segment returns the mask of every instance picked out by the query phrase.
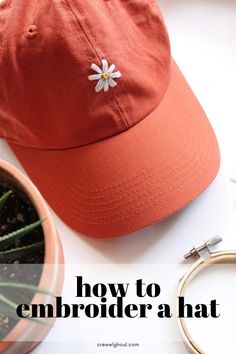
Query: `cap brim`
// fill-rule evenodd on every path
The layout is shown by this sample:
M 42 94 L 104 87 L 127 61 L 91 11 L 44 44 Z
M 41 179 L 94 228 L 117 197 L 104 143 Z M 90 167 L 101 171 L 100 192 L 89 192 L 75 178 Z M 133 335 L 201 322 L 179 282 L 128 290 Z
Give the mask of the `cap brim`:
M 219 149 L 214 133 L 200 105 L 185 80 L 174 61 L 172 61 L 171 81 L 165 96 L 160 105 L 139 123 L 122 133 L 99 142 L 78 148 L 66 150 L 39 150 L 17 146 L 10 144 L 11 148 L 29 175 L 55 212 L 70 226 L 77 231 L 89 236 L 101 238 L 108 238 L 128 234 L 164 219 L 184 207 L 204 190 L 216 176 L 219 166 Z

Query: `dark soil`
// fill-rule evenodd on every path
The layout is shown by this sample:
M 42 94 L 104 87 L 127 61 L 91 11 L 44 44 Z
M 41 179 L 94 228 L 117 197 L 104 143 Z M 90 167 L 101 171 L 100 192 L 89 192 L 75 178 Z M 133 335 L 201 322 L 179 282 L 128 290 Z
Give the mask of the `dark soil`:
M 0 179 L 0 197 L 4 193 L 10 191 L 12 192 L 6 203 L 0 210 L 0 237 L 39 220 L 39 217 L 35 208 L 25 193 L 20 190 L 11 183 L 5 180 Z M 18 258 L 14 262 L 6 264 L 0 264 L 0 281 L 22 283 L 38 285 L 42 271 L 44 259 L 44 248 L 39 249 L 23 259 Z M 9 249 L 41 241 L 44 239 L 43 231 L 42 227 L 39 227 L 20 240 L 13 241 L 13 243 L 8 246 Z M 30 303 L 33 295 L 26 292 L 5 290 L 5 292 L 1 290 L 1 293 L 11 300 L 17 303 Z M 19 320 L 16 318 L 4 316 L 0 311 L 0 340 L 2 340 L 10 331 Z M 23 302 L 19 302 L 21 298 Z

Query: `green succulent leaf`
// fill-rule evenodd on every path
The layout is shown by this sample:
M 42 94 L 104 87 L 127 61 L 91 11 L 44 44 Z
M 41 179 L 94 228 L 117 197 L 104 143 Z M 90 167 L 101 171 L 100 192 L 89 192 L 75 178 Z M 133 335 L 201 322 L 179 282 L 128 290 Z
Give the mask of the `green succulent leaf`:
M 9 192 L 4 193 L 0 199 L 0 208 L 2 208 L 8 199 L 9 197 L 12 193 L 12 191 L 7 191 Z
M 33 285 L 21 283 L 7 282 L 0 282 L 0 289 L 4 289 L 2 288 L 8 289 L 6 288 L 17 289 L 26 290 L 30 292 L 37 293 L 39 293 L 47 295 L 54 296 L 54 294 L 46 290 Z
M 44 241 L 40 242 L 36 242 L 25 246 L 17 247 L 9 249 L 8 244 L 10 245 L 12 241 L 20 239 L 32 232 L 42 224 L 44 220 L 38 220 L 38 221 L 23 227 L 17 230 L 6 235 L 0 237 L 0 263 L 13 262 L 19 258 L 30 255 L 35 251 L 39 249 L 44 245 Z M 45 290 L 33 285 L 27 284 L 8 282 L 0 282 L 0 313 L 6 316 L 13 317 L 19 319 L 16 313 L 16 309 L 18 305 L 8 297 L 6 296 L 5 292 L 7 292 L 15 294 L 14 298 L 17 302 L 20 298 L 20 294 L 19 290 L 26 291 L 30 293 L 39 293 L 47 295 L 53 296 L 53 294 Z M 4 206 L 13 191 L 9 191 L 0 196 L 0 209 Z M 38 318 L 33 318 L 29 316 L 27 319 L 45 325 L 52 325 L 48 321 Z M 30 315 L 30 311 L 25 311 L 25 315 Z
M 43 240 L 42 242 L 39 242 L 25 246 L 19 247 L 20 248 L 15 248 L 8 250 L 0 252 L 0 263 L 8 262 L 10 261 L 14 261 L 21 257 L 28 255 L 32 254 L 31 253 L 44 245 L 44 244 Z
M 14 318 L 19 319 L 19 318 L 17 315 L 16 310 L 18 306 L 17 304 L 7 298 L 7 297 L 0 293 L 0 312 L 1 312 L 10 317 L 10 316 Z M 30 317 L 30 312 L 28 311 L 23 311 L 24 316 L 25 315 L 29 315 L 29 317 L 27 317 L 27 321 L 28 320 L 45 325 L 51 325 L 48 321 L 40 318 L 34 318 Z M 36 290 L 39 291 L 39 289 Z
M 39 220 L 35 222 L 19 229 L 6 235 L 1 237 L 0 240 L 0 248 L 7 245 L 10 242 L 16 239 L 20 239 L 28 234 L 33 231 L 43 223 L 43 220 Z

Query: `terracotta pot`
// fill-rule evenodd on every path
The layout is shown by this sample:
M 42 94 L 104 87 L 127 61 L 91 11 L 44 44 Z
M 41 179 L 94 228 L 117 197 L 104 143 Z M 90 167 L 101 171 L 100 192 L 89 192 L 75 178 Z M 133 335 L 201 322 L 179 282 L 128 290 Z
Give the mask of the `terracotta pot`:
M 0 176 L 10 181 L 19 188 L 25 192 L 37 210 L 40 219 L 45 219 L 43 226 L 45 249 L 45 258 L 42 272 L 39 287 L 48 290 L 57 296 L 61 293 L 64 275 L 64 269 L 63 265 L 64 261 L 63 253 L 60 241 L 57 234 L 52 218 L 46 203 L 37 189 L 31 181 L 22 173 L 17 169 L 4 161 L 0 160 Z M 29 320 L 21 319 L 7 336 L 0 344 L 0 353 L 13 354 L 26 354 L 42 341 L 51 328 L 51 326 L 43 325 L 38 324 Z M 42 298 L 45 303 L 49 303 L 52 301 L 52 297 L 47 296 L 46 300 L 45 295 L 35 294 L 32 303 L 42 303 Z

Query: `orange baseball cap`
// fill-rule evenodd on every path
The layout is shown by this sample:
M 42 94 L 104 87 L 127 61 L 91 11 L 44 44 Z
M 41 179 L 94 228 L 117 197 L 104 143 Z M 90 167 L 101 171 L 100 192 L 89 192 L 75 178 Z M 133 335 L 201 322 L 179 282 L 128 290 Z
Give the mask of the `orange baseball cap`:
M 216 138 L 203 110 L 171 56 L 168 35 L 160 10 L 155 0 L 62 0 L 58 1 L 44 0 L 27 0 L 21 1 L 7 0 L 0 3 L 0 136 L 6 140 L 17 157 L 56 213 L 70 226 L 83 234 L 99 238 L 108 238 L 130 233 L 162 220 L 184 207 L 205 189 L 215 177 L 219 167 L 219 153 Z

